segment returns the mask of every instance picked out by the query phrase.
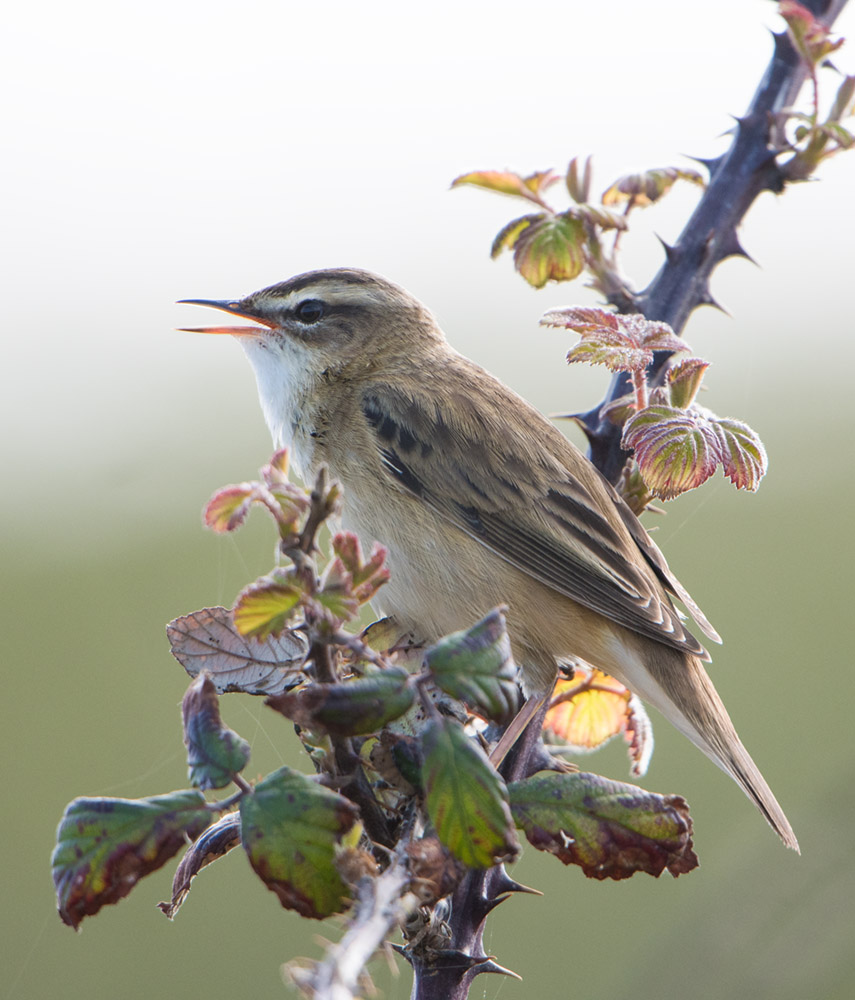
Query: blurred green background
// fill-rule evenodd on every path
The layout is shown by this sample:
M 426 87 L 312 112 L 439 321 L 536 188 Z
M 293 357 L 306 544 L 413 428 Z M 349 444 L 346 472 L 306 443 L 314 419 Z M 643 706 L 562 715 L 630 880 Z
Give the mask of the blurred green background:
M 175 615 L 232 599 L 242 584 L 270 567 L 273 535 L 259 515 L 235 538 L 219 539 L 201 529 L 200 508 L 216 486 L 253 476 L 270 451 L 250 372 L 236 345 L 174 332 L 200 319 L 176 298 L 237 296 L 314 266 L 357 265 L 384 272 L 432 305 L 455 347 L 484 364 L 547 412 L 587 408 L 603 395 L 604 374 L 565 368 L 566 338 L 536 326 L 543 310 L 594 298 L 577 284 L 535 292 L 487 252 L 493 233 L 519 210 L 511 201 L 475 191 L 446 191 L 451 178 L 470 169 L 563 167 L 572 155 L 594 153 L 597 191 L 622 173 L 720 152 L 730 113 L 743 112 L 770 53 L 771 3 L 722 0 L 707 23 L 696 5 L 675 2 L 519 5 L 444 2 L 419 11 L 387 2 L 345 4 L 155 2 L 144 7 L 86 0 L 17 7 L 7 36 L 5 130 L 14 151 L 3 160 L 6 331 L 0 389 L 5 473 L 0 499 L 5 652 L 0 724 L 6 779 L 0 998 L 141 998 L 165 991 L 208 997 L 282 997 L 281 963 L 320 951 L 317 935 L 336 938 L 336 925 L 311 925 L 280 909 L 237 851 L 202 875 L 174 924 L 154 908 L 169 892 L 171 865 L 74 934 L 55 915 L 48 860 L 60 811 L 77 794 L 144 796 L 186 786 L 178 708 L 186 677 L 168 652 L 163 625 Z M 782 802 L 802 842 L 802 858 L 785 851 L 735 786 L 658 717 L 657 746 L 645 787 L 684 794 L 691 804 L 701 869 L 683 878 L 599 884 L 528 849 L 513 874 L 547 895 L 512 899 L 491 920 L 485 945 L 525 982 L 482 977 L 473 997 L 848 999 L 855 988 L 851 713 L 855 687 L 847 626 L 852 590 L 851 246 L 853 165 L 841 156 L 814 183 L 759 201 L 745 226 L 744 243 L 763 269 L 735 260 L 718 269 L 713 290 L 731 315 L 702 309 L 684 332 L 694 351 L 713 361 L 705 404 L 751 423 L 767 443 L 772 469 L 757 496 L 738 495 L 720 478 L 668 507 L 656 540 L 726 640 L 711 669 L 738 729 Z M 287 726 L 252 699 L 231 696 L 222 705 L 226 721 L 254 744 L 250 775 L 300 760 Z M 674 239 L 697 196 L 688 186 L 642 217 L 626 245 L 625 270 L 641 287 L 662 260 L 654 233 Z M 393 1000 L 408 997 L 410 979 L 379 962 L 376 983 Z M 624 750 L 615 744 L 589 761 L 593 770 L 626 779 Z M 852 72 L 855 48 L 835 58 Z

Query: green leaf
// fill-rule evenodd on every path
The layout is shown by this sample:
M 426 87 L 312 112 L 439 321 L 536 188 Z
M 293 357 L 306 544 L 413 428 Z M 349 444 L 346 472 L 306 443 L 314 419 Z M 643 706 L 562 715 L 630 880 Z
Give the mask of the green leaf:
M 522 231 L 534 223 L 547 217 L 542 213 L 536 213 L 523 216 L 513 220 L 504 226 L 496 236 L 491 247 L 490 258 L 495 259 L 505 249 L 512 250 Z
M 231 610 L 220 607 L 203 609 L 175 619 L 166 626 L 172 654 L 191 677 L 196 677 L 203 670 L 207 671 L 219 693 L 238 691 L 256 695 L 275 695 L 299 682 L 303 676 L 301 672 L 308 650 L 308 641 L 305 631 L 287 629 L 276 637 L 263 641 L 249 640 L 236 631 Z
M 516 665 L 513 660 L 503 612 L 497 607 L 470 629 L 446 636 L 425 653 L 425 662 L 439 687 L 454 698 L 464 702 L 475 711 L 499 722 L 509 719 L 517 709 Z
M 335 849 L 342 837 L 353 827 L 358 815 L 356 807 L 347 799 L 288 767 L 283 767 L 264 778 L 240 803 L 241 839 L 251 865 L 267 887 L 277 895 L 283 907 L 295 910 L 305 917 L 322 919 L 345 908 L 349 898 L 347 889 L 335 866 Z
M 488 868 L 500 861 L 516 857 L 519 847 L 508 807 L 507 788 L 478 745 L 468 738 L 460 724 L 453 719 L 439 718 L 429 722 L 423 734 L 422 784 L 425 790 L 427 812 L 439 838 L 458 860 L 473 868 Z
M 127 895 L 141 878 L 160 867 L 191 840 L 195 839 L 214 819 L 201 792 L 184 789 L 164 795 L 136 800 L 108 798 L 77 798 L 67 806 L 57 830 L 57 843 L 52 856 L 53 879 L 56 889 L 59 914 L 63 921 L 76 929 L 85 916 L 94 915 L 105 905 L 114 904 Z
M 190 782 L 194 786 L 204 790 L 226 787 L 248 762 L 250 757 L 250 744 L 224 725 L 220 718 L 218 698 L 215 687 L 209 675 L 203 672 L 189 687 L 182 701 L 182 713 L 184 732 L 184 742 L 187 749 Z
M 599 879 L 625 879 L 640 871 L 658 877 L 666 868 L 674 877 L 697 868 L 698 860 L 692 848 L 692 825 L 685 800 L 678 796 L 651 793 L 632 785 L 610 781 L 594 774 L 575 773 L 571 774 L 541 774 L 509 785 L 511 808 L 515 822 L 535 848 L 554 854 L 565 864 L 579 864 L 586 876 Z
M 568 213 L 557 215 L 545 215 L 522 229 L 516 237 L 514 245 L 514 263 L 517 270 L 533 287 L 541 288 L 549 281 L 569 281 L 578 276 L 584 268 L 585 225 L 582 220 Z
M 268 698 L 267 704 L 301 726 L 314 731 L 320 730 L 343 736 L 362 735 L 376 732 L 411 709 L 414 701 L 414 693 L 408 684 L 409 676 L 406 670 L 393 668 L 379 671 L 362 678 L 335 684 L 312 684 L 299 691 Z
M 244 589 L 238 596 L 233 611 L 233 619 L 239 635 L 264 639 L 281 634 L 286 628 L 303 595 L 303 591 L 293 571 L 283 568 L 275 568 L 270 575 L 262 577 Z
M 688 358 L 680 361 L 668 370 L 667 377 L 671 405 L 681 409 L 688 409 L 694 400 L 700 388 L 706 371 L 709 367 L 709 363 L 699 358 Z

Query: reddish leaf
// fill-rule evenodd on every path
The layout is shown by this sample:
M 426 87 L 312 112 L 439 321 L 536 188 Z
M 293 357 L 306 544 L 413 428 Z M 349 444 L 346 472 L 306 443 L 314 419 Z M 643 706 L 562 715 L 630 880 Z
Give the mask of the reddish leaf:
M 166 626 L 172 654 L 193 678 L 203 670 L 207 671 L 219 693 L 238 691 L 256 695 L 275 695 L 294 685 L 301 676 L 300 672 L 308 650 L 308 641 L 305 632 L 289 629 L 264 641 L 248 641 L 235 627 L 231 610 L 218 607 L 201 610 L 174 620 Z
M 387 551 L 382 545 L 374 543 L 369 559 L 365 561 L 358 537 L 349 531 L 335 534 L 332 541 L 333 550 L 343 566 L 350 575 L 353 589 L 353 595 L 360 604 L 370 601 L 379 589 L 389 578 L 389 571 L 385 566 Z
M 675 335 L 669 324 L 647 320 L 641 313 L 617 314 L 601 309 L 586 307 L 569 307 L 547 311 L 540 324 L 571 329 L 581 335 L 582 341 L 567 354 L 568 363 L 583 361 L 593 364 L 602 364 L 614 371 L 643 371 L 653 360 L 653 351 L 682 351 L 688 349 L 688 345 Z
M 512 816 L 533 847 L 556 855 L 564 864 L 579 864 L 588 878 L 621 880 L 641 871 L 658 877 L 666 868 L 674 877 L 697 868 L 698 860 L 692 848 L 692 825 L 685 800 L 680 796 L 654 794 L 631 785 L 609 781 L 594 774 L 540 774 L 511 784 L 509 788 Z
M 127 896 L 140 879 L 159 868 L 185 845 L 188 839 L 195 839 L 210 823 L 213 818 L 200 791 L 185 790 L 138 800 L 102 798 L 77 798 L 67 806 L 57 831 L 57 843 L 51 859 L 60 915 L 64 922 L 76 929 L 84 917 L 98 912 L 103 906 L 115 903 Z
M 713 474 L 719 462 L 719 448 L 718 437 L 708 421 L 695 410 L 688 411 L 666 406 L 650 406 L 630 417 L 624 427 L 622 448 L 633 451 L 643 478 L 653 494 L 662 499 L 669 499 L 699 486 Z
M 719 463 L 737 488 L 756 490 L 767 468 L 766 454 L 760 439 L 750 427 L 738 421 L 718 417 L 710 411 L 693 405 L 688 411 L 662 405 L 648 407 L 629 418 L 624 427 L 622 447 L 633 450 L 644 480 L 654 495 L 667 500 L 700 485 L 713 474 Z
M 781 0 L 778 11 L 787 23 L 788 34 L 796 49 L 805 61 L 810 65 L 816 65 L 843 44 L 843 38 L 832 40 L 830 29 L 807 8 L 794 0 Z
M 725 474 L 738 489 L 756 491 L 767 470 L 768 462 L 765 449 L 758 435 L 748 426 L 742 422 L 727 418 L 712 418 L 712 425 L 718 437 L 720 448 L 720 458 Z
M 238 485 L 227 486 L 215 493 L 209 501 L 204 510 L 204 521 L 207 526 L 216 532 L 221 533 L 230 532 L 241 526 L 245 520 L 253 500 L 254 490 L 252 483 L 243 483 Z

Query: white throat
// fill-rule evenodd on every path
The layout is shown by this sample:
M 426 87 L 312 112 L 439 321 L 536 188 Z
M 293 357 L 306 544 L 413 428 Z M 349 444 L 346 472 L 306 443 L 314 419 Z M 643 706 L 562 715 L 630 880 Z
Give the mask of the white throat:
M 289 340 L 273 343 L 252 337 L 241 337 L 239 341 L 254 371 L 262 411 L 276 449 L 288 447 L 292 466 L 302 479 L 311 469 L 313 445 L 311 418 L 308 407 L 313 379 L 308 366 L 308 359 L 295 343 Z

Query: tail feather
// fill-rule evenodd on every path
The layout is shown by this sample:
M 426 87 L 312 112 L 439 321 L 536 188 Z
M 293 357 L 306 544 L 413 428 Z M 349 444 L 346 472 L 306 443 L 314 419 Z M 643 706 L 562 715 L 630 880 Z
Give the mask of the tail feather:
M 643 651 L 644 664 L 622 662 L 624 676 L 618 678 L 645 700 L 654 706 L 742 788 L 786 846 L 800 853 L 798 841 L 786 816 L 767 783 L 740 740 L 721 700 L 699 659 L 664 647 L 645 644 Z

